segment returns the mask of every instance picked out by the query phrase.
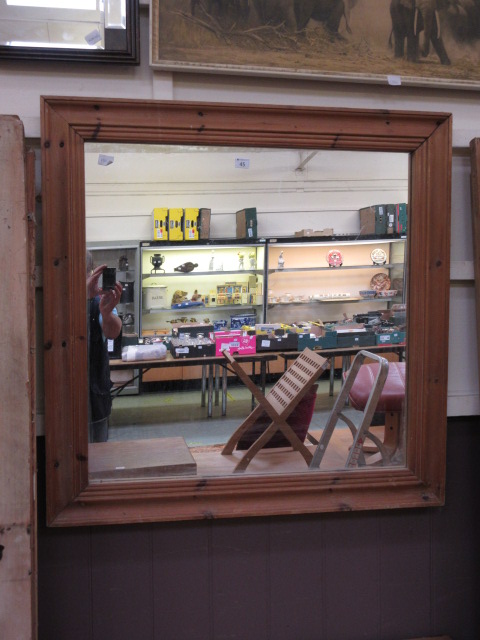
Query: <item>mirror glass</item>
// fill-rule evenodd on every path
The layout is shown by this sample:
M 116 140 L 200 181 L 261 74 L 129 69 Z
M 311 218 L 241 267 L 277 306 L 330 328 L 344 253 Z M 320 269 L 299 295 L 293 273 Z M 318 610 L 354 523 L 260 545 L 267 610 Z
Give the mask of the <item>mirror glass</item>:
M 78 49 L 105 49 L 105 29 L 126 29 L 126 0 L 85 0 L 81 2 L 77 0 L 0 0 L 0 45 L 15 47 L 32 47 Z
M 378 404 L 368 420 L 367 440 L 359 446 L 354 465 L 351 460 L 353 433 L 360 426 L 375 377 L 385 361 L 365 360 L 373 377 L 355 401 L 340 396 L 355 355 L 363 349 L 387 360 L 391 373 L 406 365 L 407 208 L 409 193 L 409 153 L 100 143 L 86 142 L 85 147 L 85 198 L 87 261 L 87 280 L 96 267 L 115 268 L 115 280 L 121 284 L 110 337 L 98 333 L 99 299 L 91 289 L 87 317 L 90 371 L 89 478 L 91 482 L 136 478 L 187 476 L 223 476 L 238 472 L 246 450 L 270 423 L 263 412 L 235 443 L 231 452 L 224 449 L 241 424 L 262 404 L 238 373 L 227 369 L 220 345 L 227 345 L 261 395 L 268 394 L 306 347 L 325 357 L 325 365 L 311 389 L 289 415 L 289 424 L 312 455 L 328 424 L 334 427 L 315 470 L 405 465 L 405 393 L 391 412 Z M 312 473 L 304 455 L 277 433 L 242 469 L 247 474 Z

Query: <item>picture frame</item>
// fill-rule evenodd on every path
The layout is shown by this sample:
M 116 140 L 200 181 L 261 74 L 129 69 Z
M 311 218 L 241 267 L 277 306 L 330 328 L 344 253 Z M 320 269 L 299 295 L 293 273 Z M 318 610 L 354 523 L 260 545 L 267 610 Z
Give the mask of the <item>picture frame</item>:
M 45 26 L 48 32 L 50 23 L 58 21 L 56 32 L 63 26 L 63 20 L 69 20 L 67 28 L 82 29 L 84 25 L 86 33 L 93 27 L 85 16 L 85 12 L 77 11 L 72 19 L 65 17 L 60 19 L 55 15 L 56 9 L 52 8 L 35 8 L 32 14 L 32 7 L 7 7 L 15 11 L 14 15 L 19 25 L 19 41 L 10 45 L 0 44 L 0 60 L 56 61 L 65 62 L 86 62 L 140 65 L 139 0 L 125 0 L 124 14 L 121 21 L 123 25 L 116 24 L 109 27 L 105 24 L 103 48 L 95 48 L 52 46 L 23 46 L 18 43 L 24 41 L 30 33 L 40 34 Z M 10 24 L 9 13 L 5 13 L 6 31 L 11 30 L 16 22 Z M 95 36 L 90 42 L 88 36 L 97 32 L 86 34 L 85 40 L 89 43 L 97 40 Z M 111 5 L 115 18 L 117 15 L 117 5 Z M 2 24 L 2 15 L 0 15 L 0 32 Z M 69 37 L 68 32 L 65 38 Z
M 150 65 L 154 68 L 169 71 L 265 76 L 351 82 L 464 89 L 478 89 L 480 85 L 480 31 L 474 26 L 480 23 L 480 6 L 476 3 L 447 0 L 424 0 L 421 11 L 415 0 L 393 0 L 381 3 L 376 0 L 318 0 L 303 2 L 297 0 L 270 2 L 266 0 L 152 0 L 150 18 Z

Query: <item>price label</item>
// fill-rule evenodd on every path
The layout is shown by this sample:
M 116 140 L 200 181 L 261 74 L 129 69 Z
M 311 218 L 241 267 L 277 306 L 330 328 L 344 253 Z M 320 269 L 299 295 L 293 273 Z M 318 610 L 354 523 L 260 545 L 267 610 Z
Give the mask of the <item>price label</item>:
M 99 154 L 98 159 L 98 164 L 103 166 L 107 166 L 113 163 L 114 161 L 114 156 L 102 154 Z
M 250 163 L 249 159 L 243 158 L 236 158 L 235 161 L 235 168 L 242 169 L 249 169 L 249 163 Z

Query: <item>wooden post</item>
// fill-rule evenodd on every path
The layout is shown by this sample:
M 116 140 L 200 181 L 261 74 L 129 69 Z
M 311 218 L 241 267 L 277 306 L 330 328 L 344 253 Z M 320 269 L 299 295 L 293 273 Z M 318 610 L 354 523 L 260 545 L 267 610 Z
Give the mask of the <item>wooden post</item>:
M 3 640 L 36 639 L 37 618 L 36 609 L 36 522 L 34 492 L 35 455 L 34 404 L 34 359 L 35 335 L 34 276 L 34 164 L 33 153 L 25 153 L 23 124 L 16 116 L 0 116 L 0 276 L 2 280 L 0 303 L 0 376 L 2 392 L 0 412 L 0 636 Z

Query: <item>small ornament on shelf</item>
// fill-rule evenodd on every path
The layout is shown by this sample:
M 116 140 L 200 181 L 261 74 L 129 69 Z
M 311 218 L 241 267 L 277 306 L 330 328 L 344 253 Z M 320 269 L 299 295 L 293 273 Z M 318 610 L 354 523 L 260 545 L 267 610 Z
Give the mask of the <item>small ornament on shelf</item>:
M 341 252 L 337 249 L 331 249 L 327 254 L 326 258 L 329 265 L 329 267 L 341 267 L 343 264 L 343 257 Z
M 240 252 L 236 255 L 238 255 L 238 270 L 244 270 L 244 254 Z
M 256 256 L 255 252 L 250 252 L 249 255 L 249 263 L 250 269 L 254 270 L 255 269 L 257 268 Z
M 278 269 L 283 269 L 285 265 L 285 261 L 283 253 L 281 250 L 278 259 Z

